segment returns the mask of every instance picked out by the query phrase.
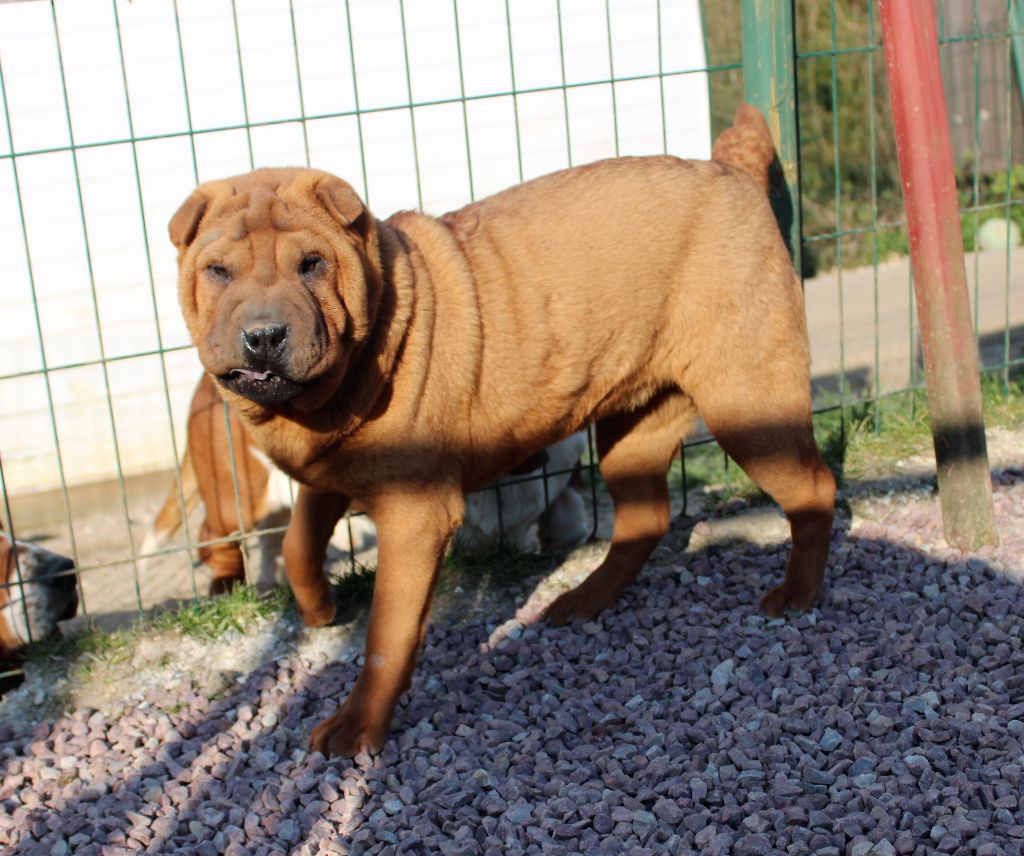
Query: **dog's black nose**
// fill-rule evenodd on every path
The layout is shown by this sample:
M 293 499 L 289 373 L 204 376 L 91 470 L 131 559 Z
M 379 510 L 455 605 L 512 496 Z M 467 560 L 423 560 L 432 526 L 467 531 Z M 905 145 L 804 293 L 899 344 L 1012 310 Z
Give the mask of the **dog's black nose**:
M 241 330 L 241 338 L 244 351 L 249 358 L 264 363 L 271 357 L 277 355 L 282 351 L 288 332 L 288 325 L 265 325 Z
M 60 590 L 74 589 L 76 585 L 76 578 L 74 574 L 68 573 L 76 567 L 71 559 L 61 556 L 54 556 L 45 566 L 45 573 L 49 581 Z

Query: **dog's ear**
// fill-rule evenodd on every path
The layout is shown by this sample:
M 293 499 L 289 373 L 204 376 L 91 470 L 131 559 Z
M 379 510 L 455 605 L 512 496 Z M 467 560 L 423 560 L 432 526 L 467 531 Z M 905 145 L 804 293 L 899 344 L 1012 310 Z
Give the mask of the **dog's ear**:
M 324 175 L 318 179 L 312 190 L 317 200 L 337 223 L 359 238 L 360 259 L 363 269 L 363 277 L 339 276 L 338 285 L 340 295 L 349 317 L 351 338 L 358 343 L 366 338 L 373 323 L 382 286 L 382 264 L 377 223 L 370 212 L 350 185 L 341 179 L 330 175 Z
M 197 189 L 188 198 L 171 218 L 168 229 L 172 243 L 181 251 L 188 247 L 195 239 L 199 225 L 208 207 L 209 199 Z
M 331 216 L 342 226 L 348 226 L 353 224 L 365 213 L 366 209 L 359 197 L 348 183 L 334 176 L 325 176 L 316 183 L 314 190 L 316 197 Z

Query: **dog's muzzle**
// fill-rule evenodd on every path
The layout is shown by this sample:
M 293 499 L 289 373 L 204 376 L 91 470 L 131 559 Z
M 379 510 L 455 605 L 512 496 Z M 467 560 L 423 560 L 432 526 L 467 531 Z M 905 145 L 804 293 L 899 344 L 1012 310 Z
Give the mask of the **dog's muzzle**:
M 285 367 L 289 328 L 283 324 L 261 324 L 239 330 L 241 352 L 246 365 L 232 369 L 218 378 L 219 382 L 232 391 L 260 404 L 273 404 L 285 402 L 300 393 L 306 385 L 288 377 Z

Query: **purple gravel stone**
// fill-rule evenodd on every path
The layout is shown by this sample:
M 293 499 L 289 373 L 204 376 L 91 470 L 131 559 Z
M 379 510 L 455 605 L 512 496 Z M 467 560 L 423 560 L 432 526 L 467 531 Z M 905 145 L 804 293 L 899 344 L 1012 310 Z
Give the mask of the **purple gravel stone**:
M 843 743 L 843 738 L 840 733 L 831 728 L 827 728 L 818 744 L 824 752 L 831 752 L 838 748 Z
M 731 833 L 718 833 L 706 846 L 709 856 L 721 856 L 730 852 L 733 845 L 733 837 Z
M 743 835 L 734 843 L 734 853 L 739 854 L 757 856 L 771 852 L 772 848 L 771 843 L 767 835 L 760 833 Z
M 708 846 L 718 833 L 714 825 L 710 825 L 705 827 L 695 835 L 694 839 L 697 846 L 703 848 Z

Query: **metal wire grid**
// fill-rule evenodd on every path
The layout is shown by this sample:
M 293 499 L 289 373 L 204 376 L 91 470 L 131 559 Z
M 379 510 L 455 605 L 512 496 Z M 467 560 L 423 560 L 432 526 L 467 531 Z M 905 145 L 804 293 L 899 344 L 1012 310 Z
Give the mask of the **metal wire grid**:
M 642 80 L 657 80 L 661 99 L 662 151 L 669 150 L 665 109 L 665 79 L 700 72 L 729 72 L 741 68 L 741 62 L 707 64 L 703 68 L 666 70 L 662 53 L 662 2 L 657 3 L 658 47 L 658 71 L 652 74 L 616 76 L 612 43 L 613 13 L 610 0 L 605 0 L 603 11 L 607 26 L 609 75 L 605 78 L 579 82 L 566 80 L 562 1 L 556 0 L 561 73 L 561 82 L 557 85 L 521 88 L 516 85 L 515 55 L 512 49 L 514 35 L 509 0 L 505 0 L 506 28 L 512 86 L 508 90 L 478 94 L 467 94 L 462 66 L 462 41 L 460 33 L 458 0 L 453 0 L 452 6 L 459 63 L 459 97 L 414 101 L 409 59 L 409 43 L 406 28 L 406 0 L 399 1 L 404 69 L 407 99 L 403 102 L 385 106 L 361 107 L 354 45 L 351 13 L 347 1 L 344 5 L 348 44 L 348 56 L 353 83 L 354 108 L 350 110 L 314 113 L 307 111 L 302 87 L 303 81 L 296 24 L 294 3 L 289 0 L 288 7 L 300 109 L 298 115 L 282 118 L 251 120 L 249 113 L 245 65 L 242 58 L 242 38 L 239 30 L 237 9 L 233 0 L 231 4 L 234 29 L 234 47 L 238 65 L 244 122 L 195 128 L 189 104 L 187 67 L 177 0 L 174 4 L 174 17 L 187 127 L 179 131 L 159 134 L 136 134 L 128 88 L 128 81 L 117 2 L 111 1 L 116 26 L 118 52 L 128 120 L 128 135 L 109 140 L 76 142 L 67 93 L 67 82 L 62 61 L 60 69 L 69 144 L 62 146 L 54 146 L 20 151 L 15 148 L 4 76 L 3 59 L 0 55 L 0 96 L 6 128 L 8 152 L 0 154 L 0 160 L 8 161 L 12 173 L 28 276 L 35 307 L 35 326 L 42 362 L 39 370 L 0 375 L 0 382 L 28 375 L 41 375 L 45 383 L 53 445 L 71 554 L 76 563 L 79 589 L 83 612 L 89 614 L 80 582 L 83 573 L 126 562 L 131 565 L 138 609 L 143 610 L 137 561 L 148 556 L 138 555 L 132 546 L 130 554 L 113 561 L 83 563 L 75 537 L 70 500 L 64 470 L 50 377 L 53 373 L 74 368 L 95 366 L 101 369 L 108 409 L 109 426 L 114 443 L 114 456 L 118 477 L 120 504 L 129 545 L 132 544 L 125 482 L 118 445 L 117 426 L 111 401 L 108 366 L 115 362 L 149 356 L 159 358 L 163 382 L 164 401 L 169 425 L 173 418 L 167 371 L 167 355 L 191 347 L 186 345 L 165 345 L 157 305 L 155 278 L 151 259 L 138 163 L 138 147 L 140 143 L 172 138 L 187 138 L 190 148 L 193 177 L 198 183 L 199 169 L 196 148 L 196 137 L 227 131 L 245 131 L 250 167 L 255 164 L 252 131 L 256 128 L 297 123 L 301 127 L 307 165 L 311 159 L 307 124 L 316 120 L 336 118 L 354 118 L 356 123 L 363 183 L 369 199 L 369 186 L 362 118 L 370 113 L 407 112 L 415 166 L 417 198 L 421 205 L 423 200 L 416 118 L 416 109 L 447 104 L 461 105 L 470 199 L 475 198 L 476 192 L 473 182 L 473 153 L 469 131 L 468 104 L 478 100 L 499 97 L 512 97 L 515 120 L 515 136 L 518 176 L 523 177 L 523 158 L 519 121 L 519 97 L 540 92 L 561 93 L 564 112 L 566 153 L 569 165 L 574 161 L 568 95 L 574 88 L 603 85 L 611 88 L 615 150 L 617 154 L 620 147 L 619 106 L 616 91 L 617 85 Z M 879 264 L 879 234 L 881 230 L 903 228 L 904 222 L 897 218 L 881 221 L 879 217 L 878 194 L 877 104 L 876 97 L 878 86 L 875 65 L 881 47 L 875 21 L 875 5 L 869 1 L 866 8 L 868 35 L 866 44 L 841 46 L 838 37 L 836 0 L 831 0 L 831 24 L 830 43 L 827 47 L 797 52 L 797 76 L 809 61 L 824 60 L 831 64 L 832 124 L 834 146 L 834 197 L 835 229 L 803 235 L 804 246 L 822 242 L 834 242 L 839 280 L 840 393 L 838 400 L 818 408 L 817 412 L 839 409 L 844 412 L 852 405 L 876 400 L 903 390 L 883 392 L 879 385 L 879 359 L 878 336 L 879 310 L 878 270 Z M 36 155 L 69 152 L 73 163 L 79 216 L 84 241 L 93 314 L 99 337 L 99 359 L 52 364 L 47 363 L 42 324 L 38 309 L 32 254 L 29 246 L 19 178 L 19 159 Z M 130 145 L 148 272 L 148 287 L 156 326 L 157 348 L 132 353 L 108 356 L 105 349 L 96 293 L 96 286 L 89 249 L 89 229 L 78 170 L 78 153 L 84 150 L 115 145 Z M 841 173 L 840 118 L 843 106 L 840 102 L 838 63 L 847 57 L 860 57 L 866 62 L 869 79 L 870 105 L 867 119 L 870 138 L 871 213 L 870 224 L 844 227 L 844 203 Z M 873 247 L 875 332 L 875 384 L 871 395 L 853 395 L 847 382 L 845 354 L 842 350 L 845 328 L 843 292 L 843 239 L 867 234 L 871 236 Z M 972 0 L 974 12 L 972 33 L 947 35 L 943 26 L 940 40 L 944 46 L 964 43 L 973 44 L 976 58 L 979 44 L 985 40 L 1000 40 L 1006 44 L 1007 69 L 1011 68 L 1014 53 L 1009 49 L 1014 39 L 1020 40 L 1022 31 L 1019 4 L 1012 0 L 1007 3 L 1007 26 L 983 32 L 979 12 L 980 0 Z M 192 595 L 199 598 L 190 556 L 199 547 L 229 541 L 238 541 L 244 552 L 247 538 L 262 533 L 258 531 L 240 532 L 227 537 L 205 541 L 192 541 L 185 526 L 185 545 L 168 548 L 156 554 L 182 552 L 192 572 Z M 977 179 L 980 170 L 976 169 L 973 203 L 963 209 L 963 213 L 974 217 L 976 222 L 983 212 L 994 210 L 1009 212 L 1012 207 L 1024 205 L 1024 200 L 1012 197 L 1009 180 L 1004 200 L 982 203 L 979 197 Z M 1009 307 L 1011 284 L 1010 251 L 1006 255 L 1006 322 L 1004 336 L 1004 358 L 999 366 L 1005 383 L 1009 384 L 1009 371 L 1022 361 L 1010 358 L 1010 324 Z M 1013 134 L 1010 104 L 1015 92 L 1011 84 L 1006 91 L 1006 110 L 1007 172 L 1013 168 L 1011 141 Z M 595 457 L 591 440 L 590 463 L 591 508 L 595 529 L 597 521 L 597 474 L 594 468 Z M 4 497 L 4 514 L 9 530 L 13 521 L 0 458 L 0 492 Z M 686 470 L 686 449 L 711 441 L 704 439 L 687 444 L 681 450 L 684 503 L 687 489 Z M 60 23 L 56 5 L 49 2 L 54 37 L 60 52 Z M 235 465 L 231 460 L 238 517 L 242 520 Z M 179 487 L 178 496 L 182 517 L 186 518 L 184 497 L 180 490 L 181 476 L 179 465 L 176 472 Z M 182 452 L 172 430 L 171 440 L 175 462 L 180 460 Z M 906 389 L 921 388 L 920 378 L 915 378 L 913 364 L 910 368 L 912 382 Z M 908 300 L 913 314 L 913 294 L 908 280 Z M 20 570 L 16 570 L 17 581 L 10 585 L 22 586 Z M 978 86 L 977 60 L 974 69 L 975 93 Z M 914 334 L 912 326 L 909 333 L 912 351 Z M 977 98 L 974 128 L 978 128 Z M 1021 62 L 1019 50 L 1016 61 Z M 975 252 L 975 270 L 978 256 Z
M 664 90 L 664 78 L 711 70 L 706 68 L 665 69 L 662 61 L 661 2 L 657 4 L 658 72 L 653 74 L 615 75 L 611 32 L 613 12 L 610 1 L 604 4 L 610 75 L 578 82 L 566 80 L 561 0 L 556 3 L 562 81 L 556 86 L 517 87 L 511 10 L 505 1 L 506 26 L 512 87 L 506 90 L 467 95 L 463 73 L 458 1 L 452 2 L 459 67 L 460 92 L 458 98 L 413 99 L 404 0 L 399 3 L 407 101 L 380 106 L 361 106 L 350 7 L 344 2 L 348 57 L 353 83 L 354 109 L 315 113 L 307 111 L 303 92 L 294 3 L 289 0 L 288 7 L 300 111 L 294 116 L 255 120 L 249 114 L 246 74 L 236 2 L 230 2 L 244 121 L 197 128 L 193 123 L 188 92 L 187 63 L 178 4 L 174 1 L 174 18 L 187 127 L 179 131 L 157 134 L 139 134 L 135 131 L 117 0 L 111 2 L 129 133 L 125 136 L 81 142 L 76 141 L 60 44 L 61 30 L 57 3 L 48 3 L 58 55 L 68 144 L 18 149 L 14 141 L 2 56 L 0 60 L 0 91 L 8 148 L 0 156 L 10 164 L 30 286 L 35 310 L 36 337 L 41 356 L 41 368 L 0 374 L 0 382 L 28 376 L 41 376 L 45 381 L 52 436 L 70 552 L 75 562 L 83 614 L 89 614 L 80 576 L 115 564 L 130 563 L 138 608 L 143 611 L 138 561 L 167 553 L 182 552 L 188 560 L 195 549 L 229 541 L 238 542 L 244 554 L 248 537 L 279 532 L 283 529 L 243 531 L 227 537 L 196 542 L 185 529 L 186 544 L 141 556 L 132 545 L 130 554 L 112 561 L 84 562 L 77 544 L 50 379 L 54 372 L 97 366 L 102 372 L 124 526 L 128 544 L 132 544 L 127 495 L 107 369 L 110 364 L 146 356 L 159 358 L 168 423 L 173 419 L 165 356 L 192 348 L 188 345 L 165 345 L 160 323 L 138 161 L 138 145 L 163 139 L 188 138 L 194 182 L 200 181 L 195 138 L 227 131 L 245 131 L 250 168 L 255 166 L 252 132 L 255 128 L 298 123 L 302 130 L 307 166 L 310 160 L 307 126 L 310 122 L 335 118 L 354 118 L 357 124 L 363 183 L 369 203 L 370 185 L 367 173 L 362 121 L 365 114 L 407 112 L 416 170 L 416 192 L 421 205 L 423 199 L 416 128 L 417 109 L 457 103 L 462 109 L 470 199 L 476 198 L 467 105 L 475 101 L 511 96 L 513 102 L 518 178 L 524 175 L 517 98 L 543 92 L 561 92 L 566 132 L 566 158 L 571 165 L 573 159 L 568 93 L 574 89 L 605 85 L 611 87 L 615 152 L 619 153 L 619 127 L 615 85 L 645 80 L 657 80 L 660 89 L 663 150 L 668 151 Z M 55 153 L 70 153 L 74 170 L 78 211 L 85 251 L 92 310 L 99 337 L 99 355 L 97 359 L 57 362 L 48 361 L 39 310 L 19 175 L 19 159 Z M 147 267 L 149 288 L 157 335 L 157 348 L 109 356 L 105 349 L 90 250 L 89 230 L 78 167 L 79 151 L 121 145 L 130 145 Z M 0 489 L 3 493 L 7 528 L 13 531 L 10 504 L 0 462 Z M 232 477 L 238 517 L 242 519 L 235 463 L 232 459 Z M 186 517 L 179 462 L 176 466 L 180 512 Z M 180 462 L 182 448 L 172 430 L 171 442 L 175 461 Z M 193 597 L 200 596 L 190 562 Z M 22 587 L 20 569 L 16 569 L 17 581 L 9 585 Z M 547 478 L 561 473 L 545 472 L 544 486 L 547 491 Z
M 863 4 L 867 38 L 864 44 L 841 44 L 838 28 L 839 14 L 837 0 L 829 0 L 829 43 L 826 47 L 797 51 L 797 78 L 804 76 L 809 62 L 827 60 L 830 70 L 830 108 L 834 183 L 832 188 L 834 229 L 816 230 L 803 222 L 802 246 L 832 243 L 838 287 L 838 333 L 839 361 L 838 394 L 832 402 L 818 403 L 816 414 L 839 410 L 844 414 L 852 408 L 925 388 L 916 356 L 917 342 L 916 308 L 910 268 L 906 282 L 909 362 L 907 368 L 907 385 L 881 390 L 880 337 L 879 235 L 887 231 L 905 234 L 906 220 L 901 214 L 880 219 L 878 117 L 888 124 L 888 113 L 879 109 L 885 97 L 885 76 L 876 72 L 876 61 L 884 61 L 875 0 Z M 939 38 L 947 90 L 962 84 L 949 74 L 949 50 L 968 45 L 972 50 L 971 79 L 975 146 L 970 154 L 973 178 L 971 203 L 960 207 L 961 218 L 972 218 L 976 233 L 982 214 L 998 211 L 1009 219 L 1010 211 L 1024 207 L 1024 198 L 1013 197 L 1009 176 L 1014 166 L 1014 142 L 1019 146 L 1021 130 L 1013 125 L 1014 99 L 1020 102 L 1023 83 L 1019 75 L 1014 88 L 1014 67 L 1021 69 L 1024 62 L 1024 5 L 1017 0 L 1006 0 L 1001 16 L 982 22 L 981 0 L 971 0 L 971 28 L 969 32 L 947 32 L 947 13 L 951 3 L 937 0 L 939 15 Z M 841 118 L 844 114 L 838 68 L 846 57 L 864 62 L 869 96 L 867 115 L 862 117 L 869 137 L 870 222 L 863 225 L 844 225 L 850 218 L 844 207 Z M 845 349 L 846 329 L 844 290 L 844 239 L 870 236 L 873 279 L 874 343 L 873 389 L 857 394 L 849 382 Z M 1002 200 L 983 202 L 979 195 L 982 150 L 980 144 L 981 113 L 979 51 L 983 44 L 1003 45 L 1006 70 L 1003 140 L 1007 178 L 1005 194 Z M 1024 358 L 1012 356 L 1010 305 L 1012 288 L 1011 244 L 1007 239 L 1005 262 L 1002 359 L 983 366 L 983 372 L 1000 372 L 1005 392 L 1009 389 L 1011 371 L 1024 363 Z M 974 268 L 973 308 L 977 338 L 980 247 L 964 246 Z M 874 429 L 881 430 L 881 420 L 876 416 Z

